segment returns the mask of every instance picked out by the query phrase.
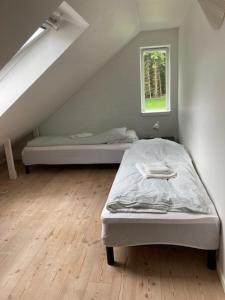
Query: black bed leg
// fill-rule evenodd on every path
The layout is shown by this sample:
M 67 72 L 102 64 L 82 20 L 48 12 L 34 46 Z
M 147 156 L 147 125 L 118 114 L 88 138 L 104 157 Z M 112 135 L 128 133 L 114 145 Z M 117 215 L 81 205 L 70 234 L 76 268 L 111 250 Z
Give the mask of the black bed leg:
M 207 265 L 208 269 L 212 270 L 216 270 L 216 250 L 209 250 L 207 256 Z
M 29 166 L 25 166 L 25 172 L 26 174 L 30 174 L 30 167 Z
M 114 265 L 114 254 L 113 247 L 106 247 L 107 261 L 108 265 L 112 265 L 110 266 Z

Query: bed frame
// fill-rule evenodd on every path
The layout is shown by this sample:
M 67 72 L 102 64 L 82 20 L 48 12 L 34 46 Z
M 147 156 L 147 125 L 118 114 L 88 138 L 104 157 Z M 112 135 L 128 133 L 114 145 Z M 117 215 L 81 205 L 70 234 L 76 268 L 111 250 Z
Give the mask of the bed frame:
M 128 151 L 124 157 L 111 189 L 109 196 L 101 215 L 102 225 L 102 232 L 101 236 L 106 249 L 107 261 L 109 265 L 114 265 L 114 254 L 113 247 L 129 247 L 145 245 L 170 245 L 187 247 L 207 251 L 207 265 L 210 270 L 216 270 L 216 259 L 220 241 L 220 219 L 213 203 L 205 191 L 206 200 L 210 211 L 208 214 L 195 213 L 175 212 L 170 211 L 166 214 L 129 212 L 111 212 L 107 208 L 107 204 L 110 200 L 111 194 L 115 192 L 117 185 L 127 174 L 125 169 Z M 199 188 L 205 189 L 200 179 L 198 180 Z M 146 145 L 148 142 L 139 142 Z M 199 178 L 196 172 L 196 180 Z
M 32 166 L 43 165 L 68 165 L 91 164 L 120 164 L 124 154 L 124 152 L 133 144 L 129 143 L 122 143 L 118 144 L 91 145 L 70 145 L 60 146 L 38 147 L 24 147 L 22 154 L 22 158 L 25 168 L 26 174 L 29 174 Z
M 102 212 L 101 218 L 102 220 L 102 232 L 101 236 L 106 249 L 107 261 L 109 265 L 114 265 L 114 247 L 129 247 L 145 245 L 170 245 L 187 247 L 207 251 L 207 265 L 210 270 L 216 270 L 216 264 L 217 250 L 219 249 L 220 233 L 220 220 L 213 204 L 211 201 L 211 214 L 207 215 L 170 212 L 164 215 L 163 214 L 123 213 L 112 213 L 107 210 L 106 204 Z
M 26 165 L 25 166 L 25 172 L 26 174 L 30 174 L 30 166 Z
M 217 252 L 216 250 L 208 250 L 207 253 L 207 266 L 209 270 L 216 270 L 216 266 L 217 266 L 216 262 Z M 114 248 L 112 247 L 106 247 L 106 249 L 107 261 L 108 265 L 113 266 L 115 264 L 114 255 Z

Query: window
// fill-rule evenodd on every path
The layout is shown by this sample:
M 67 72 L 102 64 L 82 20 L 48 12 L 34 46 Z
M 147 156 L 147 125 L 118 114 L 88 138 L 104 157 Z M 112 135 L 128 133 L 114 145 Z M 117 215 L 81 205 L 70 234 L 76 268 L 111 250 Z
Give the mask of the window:
M 170 111 L 170 49 L 169 45 L 164 47 L 155 47 L 141 48 L 141 103 L 142 113 L 161 113 Z
M 88 27 L 89 25 L 67 2 L 63 1 L 56 11 L 52 13 L 50 17 L 31 35 L 14 56 L 2 70 L 0 70 L 0 117 L 30 88 L 31 88 L 55 61 L 61 57 L 66 50 L 78 39 Z M 31 102 L 36 99 L 30 98 Z
M 33 34 L 20 49 L 19 51 L 20 51 L 31 44 L 33 42 L 37 39 L 45 32 L 45 28 L 41 27 L 39 27 Z
M 45 33 L 45 29 L 41 27 L 37 29 L 33 34 L 18 51 L 4 67 L 0 71 L 0 81 L 3 80 L 3 79 L 9 72 L 19 61 L 25 52 L 26 51 L 25 49 L 27 48 L 37 40 Z

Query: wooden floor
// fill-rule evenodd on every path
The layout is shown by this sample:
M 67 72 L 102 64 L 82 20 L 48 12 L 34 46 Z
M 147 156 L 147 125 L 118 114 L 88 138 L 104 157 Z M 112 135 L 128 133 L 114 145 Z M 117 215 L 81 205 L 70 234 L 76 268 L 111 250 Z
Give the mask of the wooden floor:
M 109 267 L 106 263 L 105 250 L 100 238 L 101 225 L 100 220 L 100 214 L 116 172 L 116 168 L 102 167 L 69 167 L 35 168 L 30 175 L 23 174 L 22 166 L 18 165 L 20 178 L 15 181 L 9 181 L 5 169 L 0 170 L 0 300 L 6 299 L 41 300 L 71 300 L 82 299 L 97 300 L 120 299 L 135 300 L 150 299 L 159 300 L 207 299 L 211 300 L 225 299 L 225 297 L 216 272 L 207 270 L 204 251 L 195 250 L 177 247 L 147 246 L 143 247 L 121 248 L 115 250 L 115 257 L 118 263 L 115 267 Z

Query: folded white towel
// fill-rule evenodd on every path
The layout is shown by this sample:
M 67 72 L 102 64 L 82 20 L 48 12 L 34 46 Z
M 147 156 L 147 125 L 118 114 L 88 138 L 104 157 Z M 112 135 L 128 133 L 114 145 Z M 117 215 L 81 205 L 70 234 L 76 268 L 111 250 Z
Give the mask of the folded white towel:
M 171 174 L 172 170 L 163 162 L 156 162 L 154 163 L 142 163 L 142 166 L 145 171 L 145 172 L 155 174 Z
M 149 179 L 153 178 L 158 179 L 169 179 L 173 178 L 178 174 L 170 169 L 169 168 L 169 172 L 165 173 L 154 173 L 148 170 L 146 170 L 146 168 L 145 164 L 141 163 L 137 163 L 136 166 L 136 167 L 140 173 L 145 179 Z

